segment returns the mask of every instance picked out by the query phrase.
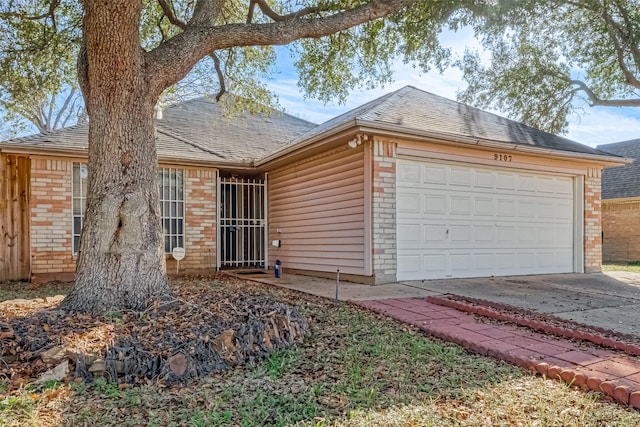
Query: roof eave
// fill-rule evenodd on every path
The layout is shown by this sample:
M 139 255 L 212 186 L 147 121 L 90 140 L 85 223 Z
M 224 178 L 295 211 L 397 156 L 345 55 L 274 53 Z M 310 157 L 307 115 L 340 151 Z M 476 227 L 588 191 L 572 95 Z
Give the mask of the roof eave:
M 632 163 L 633 159 L 621 157 L 575 152 L 538 147 L 533 147 L 516 143 L 464 136 L 453 134 L 440 132 L 412 130 L 408 130 L 400 125 L 393 125 L 389 124 L 385 125 L 375 122 L 358 120 L 358 124 L 362 131 L 376 132 L 386 136 L 397 136 L 414 139 L 435 139 L 452 142 L 478 146 L 487 148 L 508 149 L 534 154 L 543 155 L 550 155 L 587 161 L 594 161 L 610 167 L 626 165 Z
M 255 165 L 258 167 L 263 166 L 275 160 L 278 160 L 288 155 L 322 141 L 328 141 L 335 135 L 351 129 L 357 127 L 358 121 L 353 119 L 352 119 L 311 137 L 307 140 L 303 140 L 299 142 L 285 147 L 260 159 L 255 161 Z
M 629 196 L 627 197 L 603 198 L 602 201 L 604 203 L 635 203 L 640 202 L 640 196 Z
M 87 149 L 47 148 L 36 145 L 26 144 L 15 145 L 11 144 L 12 145 L 0 145 L 0 152 L 7 154 L 14 154 L 37 155 L 60 157 L 87 157 Z
M 0 145 L 0 152 L 7 154 L 20 154 L 27 155 L 74 158 L 85 159 L 89 156 L 86 149 L 61 149 L 45 148 L 37 146 L 25 144 L 21 144 L 18 146 L 4 146 Z M 184 166 L 226 169 L 248 170 L 254 169 L 255 165 L 253 161 L 227 161 L 184 159 L 179 159 L 166 156 L 158 156 L 158 162 L 168 164 Z

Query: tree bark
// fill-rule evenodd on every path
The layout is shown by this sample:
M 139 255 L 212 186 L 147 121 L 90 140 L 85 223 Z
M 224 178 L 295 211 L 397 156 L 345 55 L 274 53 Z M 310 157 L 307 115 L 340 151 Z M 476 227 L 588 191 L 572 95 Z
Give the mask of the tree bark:
M 170 298 L 162 240 L 157 177 L 157 160 L 154 131 L 153 109 L 157 100 L 151 94 L 145 68 L 144 53 L 140 46 L 138 30 L 142 0 L 112 0 L 105 2 L 86 0 L 84 4 L 83 39 L 84 46 L 79 61 L 79 77 L 89 116 L 89 169 L 87 206 L 79 253 L 74 287 L 61 306 L 67 309 L 92 312 L 114 311 L 124 309 L 144 309 L 155 299 Z

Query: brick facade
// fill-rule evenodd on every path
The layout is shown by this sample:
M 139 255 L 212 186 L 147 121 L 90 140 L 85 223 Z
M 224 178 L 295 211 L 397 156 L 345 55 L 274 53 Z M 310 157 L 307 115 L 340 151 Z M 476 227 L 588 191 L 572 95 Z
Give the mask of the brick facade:
M 635 198 L 630 200 L 621 199 L 613 201 L 603 200 L 602 205 L 603 249 L 603 260 L 610 262 L 635 262 L 640 261 L 640 199 Z
M 376 284 L 395 282 L 397 271 L 396 212 L 396 143 L 388 141 L 374 139 L 372 146 L 373 153 L 372 160 L 372 238 L 373 260 L 372 265 Z
M 584 186 L 584 269 L 586 273 L 600 272 L 602 261 L 602 243 L 601 210 L 601 179 L 602 169 L 598 168 L 589 168 L 585 177 Z
M 33 158 L 31 162 L 31 266 L 32 276 L 45 275 L 48 279 L 67 278 L 75 271 L 75 260 L 72 253 L 72 162 L 59 160 Z
M 75 271 L 75 258 L 72 246 L 73 239 L 72 232 L 73 221 L 72 210 L 72 161 L 44 159 L 36 159 L 31 161 L 31 271 L 34 280 L 39 281 L 60 279 L 71 280 Z M 216 169 L 185 169 L 185 241 L 186 257 L 180 264 L 180 270 L 216 269 Z M 170 274 L 176 271 L 175 262 L 171 256 L 167 256 L 167 270 Z
M 216 195 L 217 191 L 216 170 L 212 169 L 185 169 L 185 248 L 186 252 L 185 259 L 180 262 L 180 270 L 215 269 L 217 264 L 216 251 L 216 234 L 217 204 Z M 175 260 L 168 255 L 167 260 L 167 270 L 170 274 L 176 271 Z

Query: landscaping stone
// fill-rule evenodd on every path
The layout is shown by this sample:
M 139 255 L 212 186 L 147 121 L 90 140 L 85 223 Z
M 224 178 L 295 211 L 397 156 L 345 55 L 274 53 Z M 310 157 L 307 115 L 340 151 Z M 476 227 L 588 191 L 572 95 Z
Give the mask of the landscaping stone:
M 169 366 L 172 372 L 179 377 L 182 377 L 186 373 L 188 365 L 188 361 L 186 356 L 182 353 L 178 353 L 170 357 L 167 361 Z
M 41 357 L 44 363 L 48 364 L 51 363 L 56 364 L 60 362 L 67 357 L 67 351 L 64 346 L 56 346 L 40 354 Z
M 39 384 L 49 381 L 55 380 L 56 381 L 61 381 L 66 378 L 70 371 L 69 368 L 69 360 L 65 360 L 55 367 L 47 371 L 38 378 L 35 382 Z

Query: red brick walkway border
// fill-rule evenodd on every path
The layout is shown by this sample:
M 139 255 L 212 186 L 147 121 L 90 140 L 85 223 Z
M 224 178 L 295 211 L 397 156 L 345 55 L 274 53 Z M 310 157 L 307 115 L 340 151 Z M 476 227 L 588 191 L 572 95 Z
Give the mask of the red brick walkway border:
M 454 308 L 431 303 L 425 298 L 401 298 L 373 301 L 358 301 L 353 304 L 415 326 L 429 334 L 444 340 L 456 343 L 476 353 L 496 358 L 530 370 L 550 378 L 560 380 L 587 390 L 592 390 L 604 393 L 622 404 L 640 408 L 640 360 L 636 357 L 613 350 L 601 348 L 585 348 L 574 342 L 511 325 L 484 323 L 480 322 L 477 317 Z
M 475 300 L 477 304 L 440 297 L 432 296 L 425 299 L 429 302 L 439 305 L 454 308 L 469 313 L 475 314 L 497 320 L 511 323 L 530 328 L 547 334 L 570 339 L 576 339 L 590 342 L 597 345 L 622 351 L 630 355 L 640 356 L 640 346 L 625 342 L 621 339 L 611 338 L 610 336 L 620 335 L 612 331 L 608 331 L 601 328 L 589 328 L 600 331 L 601 333 L 578 330 L 582 327 L 587 326 L 577 324 L 575 329 L 552 325 L 542 320 L 531 319 L 513 314 L 505 310 L 516 310 L 516 308 L 504 305 L 502 305 L 503 310 L 495 309 L 491 307 L 483 306 L 483 302 L 479 300 Z M 552 321 L 560 319 L 553 316 L 546 316 Z

